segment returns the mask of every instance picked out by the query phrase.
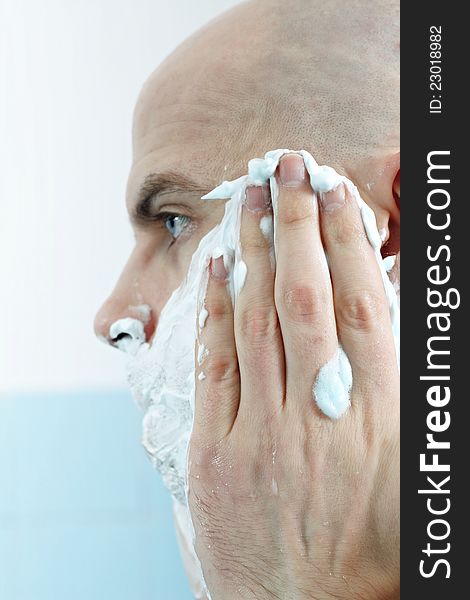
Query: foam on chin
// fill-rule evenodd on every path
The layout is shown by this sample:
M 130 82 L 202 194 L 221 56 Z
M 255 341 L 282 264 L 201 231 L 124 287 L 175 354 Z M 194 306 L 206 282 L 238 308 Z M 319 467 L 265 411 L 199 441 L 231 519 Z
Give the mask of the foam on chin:
M 274 212 L 274 239 L 276 239 L 276 224 L 278 189 L 274 175 L 281 156 L 291 151 L 282 149 L 266 153 L 265 159 L 252 159 L 248 165 L 248 174 L 233 181 L 224 182 L 203 198 L 208 199 L 227 199 L 224 216 L 221 222 L 203 238 L 193 256 L 185 281 L 171 296 L 161 313 L 153 344 L 141 343 L 129 361 L 128 379 L 136 400 L 145 413 L 143 424 L 143 444 L 153 464 L 160 472 L 167 487 L 174 498 L 181 503 L 186 504 L 187 451 L 193 422 L 195 388 L 195 373 L 197 328 L 203 328 L 208 314 L 203 304 L 207 282 L 207 267 L 211 256 L 222 256 L 231 263 L 229 287 L 234 304 L 246 278 L 246 266 L 242 259 L 239 237 L 242 204 L 247 185 L 261 185 L 269 180 Z M 310 177 L 310 182 L 315 192 L 321 194 L 333 189 L 342 181 L 358 203 L 366 232 L 379 264 L 388 301 L 398 358 L 399 348 L 399 312 L 396 293 L 386 273 L 380 253 L 382 240 L 377 229 L 374 213 L 363 201 L 353 183 L 328 166 L 319 166 L 308 152 L 300 151 Z M 320 409 L 331 418 L 336 419 L 342 416 L 349 406 L 352 375 L 349 361 L 342 348 L 338 347 L 337 352 L 319 373 L 313 387 L 312 394 Z

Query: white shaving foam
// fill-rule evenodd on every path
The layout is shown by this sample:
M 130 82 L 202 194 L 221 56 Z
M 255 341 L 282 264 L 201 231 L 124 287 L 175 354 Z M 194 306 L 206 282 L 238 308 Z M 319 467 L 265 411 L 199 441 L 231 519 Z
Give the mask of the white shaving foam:
M 275 272 L 276 262 L 274 244 L 274 220 L 273 215 L 264 215 L 260 220 L 260 228 L 264 236 L 270 244 L 270 261 L 273 272 L 274 270 Z
M 339 345 L 335 354 L 332 359 L 321 368 L 314 385 L 314 395 L 318 406 L 322 411 L 326 415 L 332 419 L 338 419 L 346 412 L 350 405 L 350 396 L 352 385 L 352 372 L 350 363 L 341 345 Z
M 138 314 L 145 326 L 146 325 L 147 325 L 150 320 L 151 311 L 151 307 L 149 305 L 145 304 L 139 304 L 141 305 L 132 306 L 134 305 L 129 305 L 129 310 L 133 311 L 133 312 Z
M 386 257 L 383 259 L 383 266 L 387 273 L 391 271 L 395 265 L 396 261 L 396 257 L 395 255 L 391 255 Z
M 144 328 L 144 323 L 140 320 L 128 317 L 118 320 L 111 325 L 109 332 L 109 337 L 119 349 L 131 355 L 135 355 L 146 338 Z
M 208 317 L 208 313 L 207 309 L 203 306 L 200 311 L 198 319 L 199 328 L 201 329 L 204 327 L 207 317 Z
M 207 348 L 204 344 L 200 344 L 198 348 L 198 355 L 197 357 L 198 365 L 201 365 L 205 358 L 208 356 L 209 352 Z
M 260 219 L 260 223 L 259 225 L 262 232 L 266 239 L 272 243 L 274 243 L 273 217 L 270 215 L 265 215 Z

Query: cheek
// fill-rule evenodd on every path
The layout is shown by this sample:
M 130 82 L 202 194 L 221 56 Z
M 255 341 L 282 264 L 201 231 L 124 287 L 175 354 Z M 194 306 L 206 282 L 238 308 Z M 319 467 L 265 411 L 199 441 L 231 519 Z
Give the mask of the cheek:
M 192 258 L 198 247 L 201 241 L 222 219 L 224 212 L 224 204 L 214 206 L 211 215 L 206 217 L 202 222 L 192 229 L 190 224 L 187 232 L 183 233 L 168 251 L 164 254 L 162 268 L 172 280 L 176 288 L 182 283 L 188 271 Z
M 168 300 L 172 293 L 180 284 L 183 280 L 185 275 L 182 265 L 175 265 L 168 257 L 156 256 L 151 260 L 146 262 L 145 266 L 134 273 L 132 282 L 134 297 L 142 304 L 146 304 L 150 305 L 154 314 L 158 315 Z
M 133 275 L 132 285 L 135 297 L 139 299 L 139 303 L 151 305 L 154 314 L 159 315 L 161 311 L 173 292 L 182 284 L 187 273 L 194 253 L 203 237 L 220 222 L 224 211 L 223 205 L 214 208 L 210 218 L 193 230 L 183 234 L 170 247 L 168 243 L 163 246 L 151 239 L 141 240 L 137 246 L 136 251 L 140 258 L 138 266 Z
M 202 235 L 194 235 L 184 243 L 176 242 L 170 247 L 152 249 L 151 244 L 147 244 L 140 249 L 142 258 L 133 274 L 131 282 L 134 297 L 142 304 L 147 304 L 151 306 L 154 313 L 158 316 L 173 292 L 182 284 L 189 268 L 193 254 L 197 248 Z

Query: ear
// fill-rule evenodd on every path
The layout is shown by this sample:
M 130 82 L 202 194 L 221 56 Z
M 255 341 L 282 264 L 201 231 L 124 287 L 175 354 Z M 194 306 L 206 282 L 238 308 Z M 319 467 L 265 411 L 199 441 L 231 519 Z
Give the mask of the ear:
M 383 238 L 382 256 L 397 255 L 399 251 L 400 223 L 400 155 L 399 151 L 374 161 L 372 159 L 363 177 L 364 184 L 360 186 L 364 199 L 375 212 L 378 228 Z
M 394 255 L 398 255 L 400 251 L 400 153 L 397 153 L 394 160 L 394 163 L 391 175 L 395 174 L 392 185 L 392 193 L 394 204 L 393 216 L 391 215 L 389 222 L 389 235 L 388 239 L 382 248 L 382 256 Z

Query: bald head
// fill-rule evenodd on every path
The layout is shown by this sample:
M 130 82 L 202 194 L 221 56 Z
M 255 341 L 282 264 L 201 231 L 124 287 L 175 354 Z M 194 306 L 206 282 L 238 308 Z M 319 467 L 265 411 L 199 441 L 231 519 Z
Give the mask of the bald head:
M 208 188 L 222 178 L 235 177 L 244 172 L 247 159 L 276 147 L 306 148 L 319 160 L 346 171 L 375 154 L 386 153 L 398 147 L 399 95 L 398 7 L 395 0 L 354 0 L 346 4 L 341 0 L 253 0 L 241 4 L 210 23 L 187 40 L 153 73 L 143 88 L 135 111 L 134 146 L 136 162 L 155 150 L 160 160 L 162 151 L 174 153 L 176 161 L 207 179 Z

